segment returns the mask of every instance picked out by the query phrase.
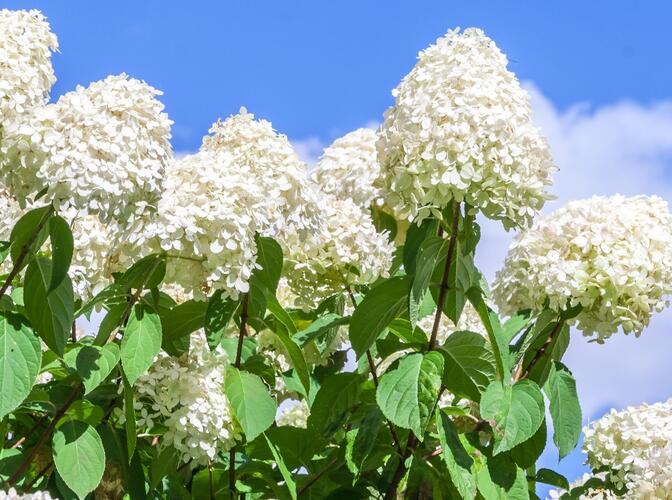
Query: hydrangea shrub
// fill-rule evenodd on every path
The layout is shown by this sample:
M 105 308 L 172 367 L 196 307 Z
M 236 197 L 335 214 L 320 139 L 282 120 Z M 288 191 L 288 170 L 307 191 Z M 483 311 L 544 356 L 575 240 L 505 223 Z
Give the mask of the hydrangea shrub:
M 0 498 L 74 498 L 85 499 L 346 498 L 531 499 L 540 483 L 554 485 L 553 498 L 671 498 L 672 492 L 672 410 L 670 401 L 611 413 L 584 429 L 584 449 L 593 473 L 572 484 L 556 471 L 535 467 L 549 440 L 561 460 L 578 446 L 583 424 L 575 379 L 562 360 L 575 328 L 603 344 L 619 332 L 642 334 L 653 315 L 667 306 L 672 284 L 672 220 L 666 203 L 658 197 L 593 197 L 540 217 L 556 167 L 541 132 L 533 125 L 528 97 L 495 44 L 480 30 L 451 31 L 420 54 L 416 66 L 400 83 L 379 130 L 359 129 L 332 143 L 310 174 L 286 137 L 245 110 L 215 123 L 195 154 L 175 159 L 170 146 L 170 122 L 155 88 L 125 75 L 113 76 L 67 93 L 51 104 L 48 95 L 55 78 L 50 59 L 58 41 L 39 11 L 0 11 L 0 286 Z M 477 216 L 492 218 L 519 232 L 491 290 L 475 264 L 480 234 Z

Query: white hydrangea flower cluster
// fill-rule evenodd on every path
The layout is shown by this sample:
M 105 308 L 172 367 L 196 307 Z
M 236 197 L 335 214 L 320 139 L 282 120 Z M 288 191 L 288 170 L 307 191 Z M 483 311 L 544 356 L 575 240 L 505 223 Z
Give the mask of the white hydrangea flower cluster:
M 381 277 L 387 277 L 394 251 L 394 245 L 389 241 L 387 232 L 378 233 L 369 214 L 365 212 L 350 199 L 341 200 L 326 195 L 322 202 L 324 218 L 320 231 L 303 241 L 295 235 L 289 235 L 281 241 L 285 246 L 286 281 L 297 296 L 296 306 L 310 308 L 332 295 L 344 292 L 347 286 L 370 283 Z
M 112 219 L 122 222 L 142 214 L 148 205 L 154 206 L 160 197 L 166 164 L 173 158 L 170 140 L 170 121 L 163 111 L 164 106 L 155 98 L 162 93 L 141 81 L 122 75 L 107 78 L 63 95 L 57 102 L 37 109 L 30 120 L 5 137 L 5 161 L 0 173 L 11 192 L 18 197 L 24 197 L 48 187 L 48 197 L 64 208 L 71 206 L 100 216 L 105 221 Z
M 476 311 L 470 303 L 466 303 L 456 326 L 445 314 L 441 315 L 438 332 L 436 337 L 438 345 L 442 345 L 447 339 L 449 335 L 456 331 L 468 331 L 475 332 L 487 337 L 487 333 L 480 317 Z M 417 324 L 428 336 L 432 333 L 436 311 L 433 313 L 419 320 Z
M 285 408 L 281 409 L 276 417 L 276 422 L 278 426 L 289 426 L 299 428 L 307 428 L 307 421 L 310 414 L 310 409 L 304 399 L 299 401 L 286 402 Z
M 418 63 L 394 91 L 395 105 L 386 112 L 377 146 L 382 169 L 381 184 L 387 192 L 386 201 L 401 215 L 426 217 L 434 210 L 446 206 L 451 200 L 464 201 L 481 210 L 487 217 L 503 221 L 506 227 L 530 224 L 533 217 L 550 197 L 544 189 L 551 184 L 551 175 L 556 170 L 546 141 L 532 123 L 529 97 L 512 72 L 507 70 L 507 58 L 481 30 L 470 28 L 461 33 L 457 30 L 451 31 L 420 53 Z
M 10 193 L 0 185 L 0 212 L 2 216 L 0 219 L 0 241 L 9 241 L 10 239 L 11 232 L 15 224 L 22 215 L 20 207 L 18 203 Z M 0 264 L 0 274 L 8 273 L 11 269 L 12 264 L 9 258 L 6 258 L 5 261 Z
M 165 282 L 177 285 L 186 293 L 198 297 L 220 288 L 234 297 L 249 290 L 249 279 L 256 266 L 256 251 L 255 234 L 266 222 L 262 214 L 255 212 L 255 207 L 267 196 L 261 186 L 248 176 L 249 172 L 232 161 L 231 155 L 206 151 L 199 152 L 185 157 L 168 166 L 163 197 L 159 200 L 157 217 L 147 222 L 143 237 L 155 246 L 155 250 L 165 250 L 169 256 Z M 133 242 L 137 246 L 145 246 L 143 241 Z
M 324 151 L 312 174 L 312 178 L 320 187 L 322 191 L 339 199 L 351 199 L 364 210 L 369 210 L 373 202 L 382 203 L 382 194 L 380 189 L 374 185 L 380 175 L 380 165 L 378 161 L 376 148 L 377 134 L 375 130 L 367 128 L 360 128 L 337 139 L 328 147 Z
M 51 61 L 51 53 L 58 49 L 57 37 L 51 30 L 46 18 L 37 10 L 13 10 L 0 9 L 0 66 L 2 73 L 0 80 L 0 139 L 3 134 L 2 129 L 12 128 L 16 126 L 37 107 L 43 105 L 47 102 L 50 89 L 56 80 Z
M 139 413 L 138 426 L 149 430 L 158 422 L 168 429 L 161 440 L 163 444 L 175 447 L 184 462 L 191 461 L 192 466 L 205 465 L 219 453 L 229 450 L 241 436 L 231 411 L 224 387 L 228 356 L 221 348 L 210 352 L 203 331 L 192 334 L 190 350 L 179 358 L 173 358 L 162 352 L 146 374 L 139 378 L 135 385 L 136 395 L 136 409 Z
M 209 131 L 211 135 L 204 137 L 201 150 L 212 153 L 229 155 L 232 163 L 249 174 L 249 183 L 256 182 L 265 195 L 262 201 L 256 206 L 256 212 L 267 220 L 267 225 L 261 227 L 261 234 L 273 236 L 279 232 L 297 231 L 302 232 L 314 232 L 319 225 L 319 214 L 317 194 L 308 183 L 306 167 L 297 155 L 287 137 L 276 132 L 268 120 L 255 120 L 254 115 L 241 108 L 239 114 L 231 116 L 225 120 L 216 122 Z
M 672 398 L 666 402 L 649 405 L 645 404 L 620 411 L 613 410 L 584 429 L 585 439 L 583 450 L 588 456 L 587 464 L 595 470 L 605 467 L 609 469 L 609 477 L 619 489 L 624 487 L 629 491 L 628 498 L 639 499 L 667 499 L 672 497 Z
M 7 491 L 0 491 L 0 500 L 42 500 L 55 500 L 48 491 L 40 491 L 29 493 L 22 494 L 18 492 L 13 488 L 11 488 Z
M 610 197 L 596 196 L 586 200 L 572 202 L 555 212 L 536 221 L 532 228 L 519 234 L 511 246 L 502 270 L 497 273 L 493 288 L 493 296 L 502 313 L 507 315 L 526 308 L 541 309 L 548 299 L 550 309 L 562 310 L 571 305 L 582 304 L 583 310 L 576 319 L 579 328 L 587 337 L 595 333 L 597 342 L 602 342 L 621 327 L 625 333 L 634 332 L 637 336 L 647 325 L 652 315 L 665 307 L 672 288 L 672 219 L 666 202 L 660 198 L 643 196 L 629 197 L 617 195 Z

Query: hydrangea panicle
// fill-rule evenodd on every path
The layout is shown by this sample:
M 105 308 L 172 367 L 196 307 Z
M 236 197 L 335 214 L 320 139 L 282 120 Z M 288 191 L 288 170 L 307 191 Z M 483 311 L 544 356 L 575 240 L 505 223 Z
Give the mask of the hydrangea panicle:
M 426 217 L 431 212 L 437 213 L 452 200 L 464 201 L 482 211 L 487 217 L 503 221 L 505 227 L 530 224 L 533 217 L 550 197 L 545 188 L 551 184 L 551 175 L 556 169 L 552 161 L 548 145 L 532 123 L 529 97 L 512 72 L 507 69 L 507 58 L 480 29 L 470 28 L 461 33 L 457 30 L 449 32 L 419 54 L 418 63 L 393 92 L 396 104 L 386 112 L 377 145 L 382 174 L 379 185 L 386 191 L 386 201 L 401 215 Z
M 531 228 L 519 234 L 511 245 L 503 267 L 497 274 L 493 286 L 493 296 L 501 312 L 508 315 L 527 308 L 540 310 L 548 300 L 550 308 L 558 311 L 579 304 L 584 308 L 575 320 L 585 336 L 595 335 L 597 341 L 602 342 L 620 328 L 626 333 L 633 332 L 638 335 L 649 322 L 652 315 L 666 307 L 672 288 L 672 219 L 666 202 L 658 197 L 616 195 L 611 197 L 596 196 L 586 200 L 571 202 L 564 207 L 536 221 Z

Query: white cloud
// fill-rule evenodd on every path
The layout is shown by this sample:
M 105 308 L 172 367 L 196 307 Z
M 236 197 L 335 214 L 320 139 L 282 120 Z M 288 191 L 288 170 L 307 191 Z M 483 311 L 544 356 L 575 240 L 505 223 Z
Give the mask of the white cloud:
M 534 85 L 528 85 L 532 100 L 536 123 L 547 137 L 560 172 L 556 175 L 553 190 L 558 199 L 549 204 L 545 211 L 553 210 L 570 200 L 585 198 L 595 194 L 656 194 L 672 202 L 672 100 L 646 106 L 631 102 L 622 102 L 593 109 L 582 103 L 560 112 Z M 572 339 L 565 361 L 575 374 L 586 419 L 594 418 L 608 407 L 621 408 L 629 404 L 662 400 L 672 396 L 669 383 L 669 354 L 672 350 L 672 311 L 667 311 L 654 318 L 650 326 L 640 337 L 616 335 L 603 345 L 590 344 L 577 332 L 572 332 Z M 477 256 L 479 265 L 490 279 L 501 264 L 512 236 L 492 222 L 484 222 L 483 227 L 483 241 Z

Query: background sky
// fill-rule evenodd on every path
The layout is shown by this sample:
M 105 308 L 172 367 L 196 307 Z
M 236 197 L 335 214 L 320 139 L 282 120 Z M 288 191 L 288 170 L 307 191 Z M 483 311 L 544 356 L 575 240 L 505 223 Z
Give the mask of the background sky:
M 60 53 L 53 57 L 58 80 L 52 97 L 106 76 L 125 72 L 162 90 L 167 111 L 174 121 L 173 144 L 177 152 L 194 151 L 212 122 L 236 112 L 242 106 L 273 123 L 278 130 L 287 134 L 307 161 L 313 162 L 333 139 L 359 126 L 375 126 L 392 100 L 390 92 L 415 63 L 417 52 L 453 27 L 481 27 L 509 57 L 510 66 L 531 92 L 536 123 L 548 138 L 559 170 L 553 190 L 559 199 L 548 206 L 549 211 L 567 201 L 597 194 L 657 194 L 672 202 L 672 38 L 668 37 L 672 3 L 660 1 L 468 2 L 430 1 L 235 1 L 187 2 L 169 1 L 3 1 L 7 8 L 38 8 L 47 15 L 60 41 Z M 586 423 L 612 408 L 667 399 L 672 395 L 668 366 L 672 345 L 672 311 L 658 315 L 640 339 L 616 335 L 604 346 L 586 343 L 575 331 L 566 361 L 576 375 Z M 494 224 L 484 224 L 484 240 L 477 257 L 479 264 L 491 278 L 501 263 L 511 236 Z M 544 456 L 544 465 L 558 469 L 572 479 L 580 475 L 584 458 L 578 451 L 558 464 L 555 451 Z

